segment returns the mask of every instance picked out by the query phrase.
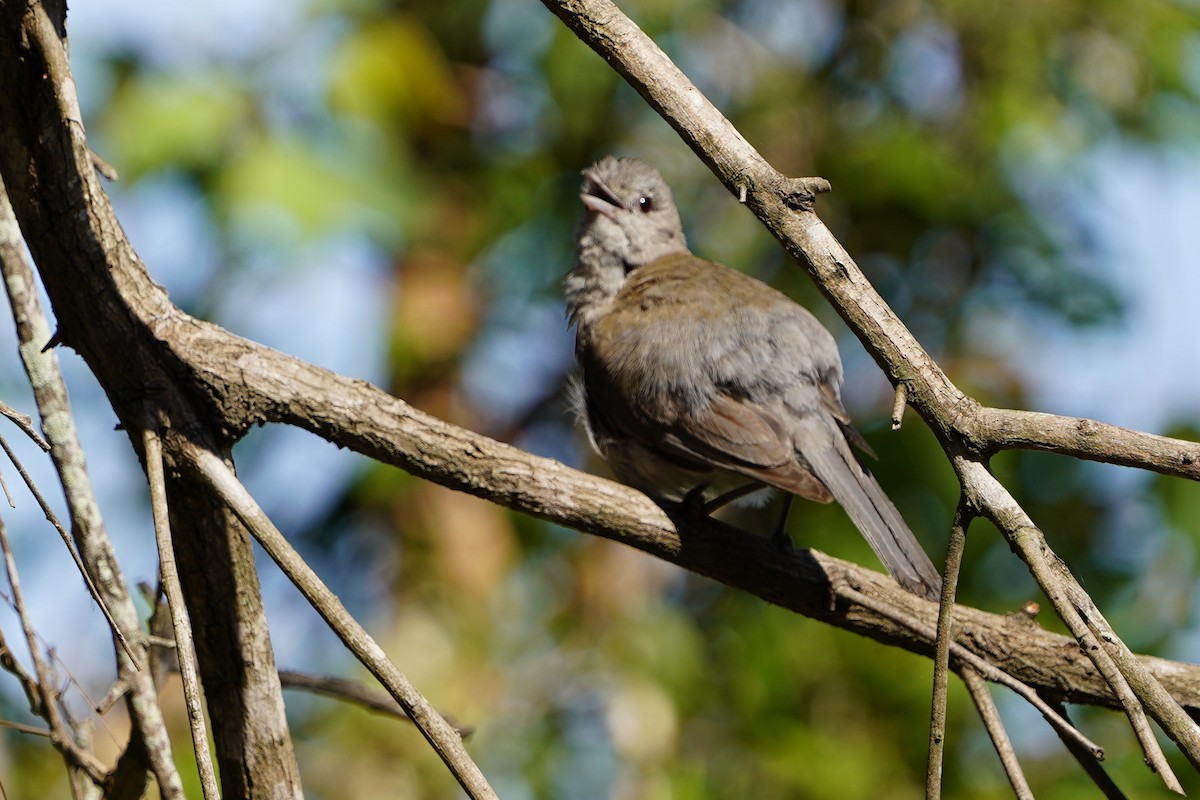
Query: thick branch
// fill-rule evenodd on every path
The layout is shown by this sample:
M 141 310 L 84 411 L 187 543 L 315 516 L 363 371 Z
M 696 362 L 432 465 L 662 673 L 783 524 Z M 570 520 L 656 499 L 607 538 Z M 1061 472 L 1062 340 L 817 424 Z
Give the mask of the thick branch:
M 680 537 L 666 514 L 641 493 L 441 421 L 362 381 L 344 377 L 244 339 L 174 309 L 157 306 L 150 327 L 169 358 L 194 370 L 194 378 L 226 412 L 229 427 L 273 420 L 298 425 L 330 441 L 451 488 L 464 491 L 547 520 L 622 542 L 810 617 L 926 655 L 933 646 L 883 615 L 851 603 L 831 601 L 834 586 L 843 584 L 883 600 L 899 613 L 916 617 L 931 628 L 936 625 L 936 606 L 906 593 L 885 576 L 814 552 L 802 551 L 788 560 L 762 539 L 714 522 Z M 1116 701 L 1073 641 L 1012 620 L 959 606 L 954 618 L 963 622 L 957 641 L 1010 674 L 1039 690 L 1069 701 L 1113 706 Z M 1185 705 L 1200 709 L 1200 668 L 1154 659 L 1144 662 Z
M 960 422 L 962 432 L 984 450 L 1023 449 L 1054 452 L 1083 459 L 1146 469 L 1167 475 L 1200 480 L 1200 443 L 1146 433 L 1084 418 L 1073 418 L 1039 412 L 979 407 L 974 414 Z
M 497 796 L 465 748 L 460 733 L 435 710 L 391 661 L 380 646 L 345 608 L 341 602 L 290 544 L 223 461 L 207 451 L 195 449 L 183 456 L 189 460 L 189 466 L 213 486 L 255 536 L 258 541 L 347 647 L 387 689 L 441 758 L 471 799 L 496 800 Z
M 680 536 L 670 518 L 643 494 L 439 420 L 364 382 L 347 378 L 234 336 L 215 326 L 195 322 L 178 313 L 173 319 L 160 319 L 158 334 L 192 356 L 199 378 L 214 385 L 232 367 L 242 379 L 232 396 L 238 408 L 254 410 L 255 418 L 297 425 L 338 444 L 430 480 L 557 523 L 627 544 L 802 614 L 914 652 L 932 654 L 932 644 L 870 609 L 831 600 L 836 586 L 843 584 L 881 599 L 900 613 L 918 618 L 932 629 L 936 624 L 936 605 L 905 592 L 885 576 L 813 551 L 799 551 L 794 558 L 782 557 L 768 541 L 713 521 Z M 1012 619 L 958 606 L 954 613 L 959 642 L 1028 685 L 1073 702 L 1115 706 L 1115 700 L 1075 641 L 1040 630 L 1023 619 Z M 1145 664 L 1183 704 L 1193 708 L 1200 699 L 1200 667 L 1143 657 Z
M 119 225 L 93 167 L 63 41 L 41 2 L 0 2 L 0 173 L 60 325 L 56 339 L 77 349 L 97 377 L 126 431 L 138 431 L 161 416 L 170 420 L 172 433 L 225 453 L 230 445 L 218 419 L 207 414 L 204 394 L 178 390 L 173 364 L 162 358 L 162 349 L 148 332 L 148 317 L 171 307 L 164 291 L 150 280 Z M 207 698 L 215 710 L 213 729 L 225 795 L 252 798 L 300 796 L 299 780 L 248 538 L 236 520 L 206 488 L 167 474 L 173 512 L 172 529 L 179 533 L 182 584 L 199 631 L 197 641 Z M 168 454 L 179 449 L 164 441 Z
M 56 352 L 42 349 L 50 330 L 38 294 L 33 270 L 25 257 L 7 194 L 0 180 L 0 267 L 19 342 L 19 352 L 39 411 L 50 455 L 61 483 L 71 521 L 71 535 L 100 598 L 99 602 L 110 614 L 113 631 L 121 643 L 117 659 L 119 681 L 128 688 L 127 701 L 134 725 L 127 748 L 130 758 L 122 758 L 108 785 L 110 797 L 142 796 L 148 771 L 156 776 L 161 796 L 171 798 L 183 796 L 182 784 L 172 759 L 170 742 L 143 646 L 131 648 L 128 640 L 140 638 L 140 620 L 121 571 L 97 503 Z

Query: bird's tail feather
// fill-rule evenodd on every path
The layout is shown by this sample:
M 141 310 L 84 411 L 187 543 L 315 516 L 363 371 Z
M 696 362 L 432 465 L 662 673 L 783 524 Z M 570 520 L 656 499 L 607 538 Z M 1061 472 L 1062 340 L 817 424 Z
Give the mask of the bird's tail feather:
M 891 501 L 868 470 L 857 461 L 841 432 L 828 421 L 816 417 L 810 419 L 812 429 L 796 439 L 802 445 L 801 453 L 815 475 L 828 487 L 834 498 L 845 510 L 888 571 L 904 588 L 922 597 L 935 599 L 940 595 L 941 577 L 932 562 Z

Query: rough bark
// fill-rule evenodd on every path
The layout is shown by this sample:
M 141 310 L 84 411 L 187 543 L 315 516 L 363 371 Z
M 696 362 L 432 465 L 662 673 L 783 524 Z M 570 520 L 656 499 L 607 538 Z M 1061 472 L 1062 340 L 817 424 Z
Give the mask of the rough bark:
M 39 3 L 4 2 L 0 10 L 0 169 L 22 231 L 59 322 L 56 340 L 77 350 L 97 377 L 136 450 L 142 427 L 166 421 L 170 437 L 184 437 L 225 455 L 232 441 L 210 404 L 155 336 L 154 318 L 173 309 L 162 288 L 153 283 L 125 237 L 92 166 L 60 30 Z M 300 797 L 300 785 L 248 538 L 233 516 L 201 485 L 175 475 L 168 479 L 178 541 L 182 543 L 181 576 L 195 620 L 203 620 L 199 642 L 202 676 L 214 718 L 214 734 L 226 796 L 256 798 Z

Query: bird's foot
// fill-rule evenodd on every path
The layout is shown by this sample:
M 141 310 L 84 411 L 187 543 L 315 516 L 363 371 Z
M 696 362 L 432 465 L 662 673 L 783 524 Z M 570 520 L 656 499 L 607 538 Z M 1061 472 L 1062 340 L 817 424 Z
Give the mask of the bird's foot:
M 679 505 L 682 519 L 688 528 L 698 528 L 709 515 L 709 508 L 704 498 L 704 493 L 708 487 L 707 484 L 701 484 L 688 491 L 681 500 Z
M 789 555 L 794 552 L 794 543 L 791 537 L 786 530 L 786 525 L 790 509 L 793 496 L 789 494 L 785 496 L 779 519 L 772 534 L 771 539 L 772 544 L 778 549 L 784 553 Z
M 794 542 L 786 530 L 781 527 L 776 529 L 770 537 L 770 541 L 773 546 L 786 555 L 791 555 L 795 550 Z

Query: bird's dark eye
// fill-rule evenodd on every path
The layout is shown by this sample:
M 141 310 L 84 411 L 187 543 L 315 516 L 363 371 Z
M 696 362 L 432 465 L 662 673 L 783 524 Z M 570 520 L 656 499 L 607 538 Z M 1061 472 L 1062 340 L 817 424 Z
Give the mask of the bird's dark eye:
M 647 213 L 652 211 L 654 206 L 652 197 L 646 196 L 641 196 L 638 201 L 640 212 Z

